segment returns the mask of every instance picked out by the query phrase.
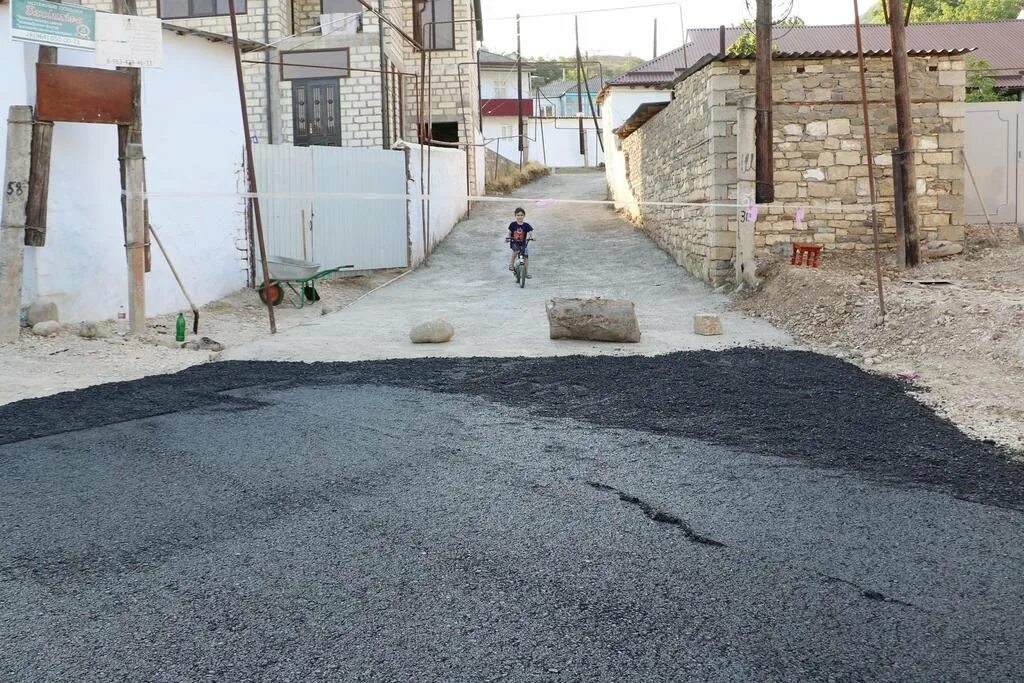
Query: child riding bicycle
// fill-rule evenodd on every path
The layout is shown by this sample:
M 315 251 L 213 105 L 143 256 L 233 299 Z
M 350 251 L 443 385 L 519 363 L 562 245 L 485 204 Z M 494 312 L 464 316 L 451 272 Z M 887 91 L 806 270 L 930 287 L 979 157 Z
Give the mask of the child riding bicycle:
M 514 215 L 515 219 L 508 227 L 509 235 L 508 239 L 512 253 L 509 266 L 509 271 L 514 271 L 515 267 L 515 259 L 521 252 L 524 260 L 528 264 L 528 241 L 530 238 L 530 234 L 534 229 L 530 224 L 525 222 L 526 213 L 524 209 L 520 207 L 515 209 Z M 533 276 L 527 273 L 526 277 L 530 278 Z

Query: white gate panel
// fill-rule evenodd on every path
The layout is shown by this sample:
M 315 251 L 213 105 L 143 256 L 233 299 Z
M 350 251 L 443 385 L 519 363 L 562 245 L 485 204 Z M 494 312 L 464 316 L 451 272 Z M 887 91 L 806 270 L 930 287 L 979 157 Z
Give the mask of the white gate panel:
M 1018 132 L 1021 107 L 1020 102 L 994 102 L 990 103 L 967 103 L 966 108 L 966 132 L 964 153 L 990 217 L 995 222 L 1008 223 L 1017 221 L 1019 194 L 1019 183 L 1018 162 L 1020 141 Z M 985 212 L 969 176 L 965 174 L 965 217 L 968 222 L 979 223 L 985 221 Z
M 356 271 L 404 267 L 408 265 L 407 171 L 404 152 L 369 148 L 299 147 L 288 145 L 254 145 L 254 159 L 268 254 L 315 261 L 324 269 L 351 264 Z M 361 194 L 369 197 L 336 196 Z
M 365 148 L 312 147 L 314 200 L 313 205 L 312 243 L 314 258 L 326 267 L 353 264 L 356 271 L 408 266 L 408 243 L 405 154 L 400 151 Z M 365 194 L 378 196 L 366 198 L 332 197 L 331 194 Z

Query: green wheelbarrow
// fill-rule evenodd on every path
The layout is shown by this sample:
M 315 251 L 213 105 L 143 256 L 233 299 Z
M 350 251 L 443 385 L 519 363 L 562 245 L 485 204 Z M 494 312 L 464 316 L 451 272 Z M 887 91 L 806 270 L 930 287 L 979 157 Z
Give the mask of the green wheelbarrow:
M 274 306 L 281 304 L 286 298 L 293 307 L 299 309 L 303 308 L 307 302 L 311 303 L 321 300 L 316 288 L 316 281 L 355 266 L 347 265 L 321 270 L 321 265 L 302 260 L 276 256 L 267 256 L 270 278 L 269 285 L 260 284 L 256 289 L 263 304 L 269 303 Z

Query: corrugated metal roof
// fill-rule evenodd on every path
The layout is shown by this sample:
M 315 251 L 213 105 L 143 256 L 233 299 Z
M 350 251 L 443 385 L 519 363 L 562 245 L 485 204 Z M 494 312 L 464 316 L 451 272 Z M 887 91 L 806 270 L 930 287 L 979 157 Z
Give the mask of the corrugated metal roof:
M 480 49 L 478 52 L 479 63 L 484 64 L 516 64 L 516 59 L 486 50 Z
M 907 49 L 918 54 L 962 53 L 973 49 L 976 56 L 987 60 L 997 76 L 998 85 L 1009 87 L 1024 87 L 1024 20 L 986 22 L 911 23 L 907 28 Z M 720 28 L 702 28 L 689 31 L 689 42 L 685 49 L 678 48 L 644 64 L 609 82 L 613 86 L 661 85 L 705 56 L 720 53 Z M 853 24 L 787 27 L 776 29 L 773 41 L 779 48 L 779 56 L 827 56 L 856 54 L 855 30 Z M 862 32 L 865 52 L 887 55 L 891 45 L 888 25 L 864 24 Z M 747 30 L 734 27 L 725 29 L 725 45 L 730 46 Z
M 552 98 L 558 98 L 569 93 L 575 94 L 578 90 L 577 81 L 574 79 L 561 79 L 541 87 L 540 92 L 542 96 Z M 604 85 L 604 82 L 601 76 L 594 76 L 585 83 L 585 87 L 592 93 L 599 92 Z

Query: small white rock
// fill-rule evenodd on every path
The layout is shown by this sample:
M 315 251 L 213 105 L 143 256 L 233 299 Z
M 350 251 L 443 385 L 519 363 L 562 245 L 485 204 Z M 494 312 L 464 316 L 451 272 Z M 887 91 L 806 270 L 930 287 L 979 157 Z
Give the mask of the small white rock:
M 32 328 L 33 334 L 39 336 L 50 337 L 58 335 L 61 332 L 62 328 L 61 324 L 55 320 L 49 320 L 36 323 Z
M 694 332 L 699 335 L 706 336 L 715 336 L 723 334 L 723 327 L 720 319 L 718 315 L 710 313 L 699 313 L 694 316 Z
M 448 322 L 442 319 L 438 319 L 417 325 L 410 330 L 410 340 L 414 343 L 445 343 L 451 340 L 454 335 L 454 327 Z

